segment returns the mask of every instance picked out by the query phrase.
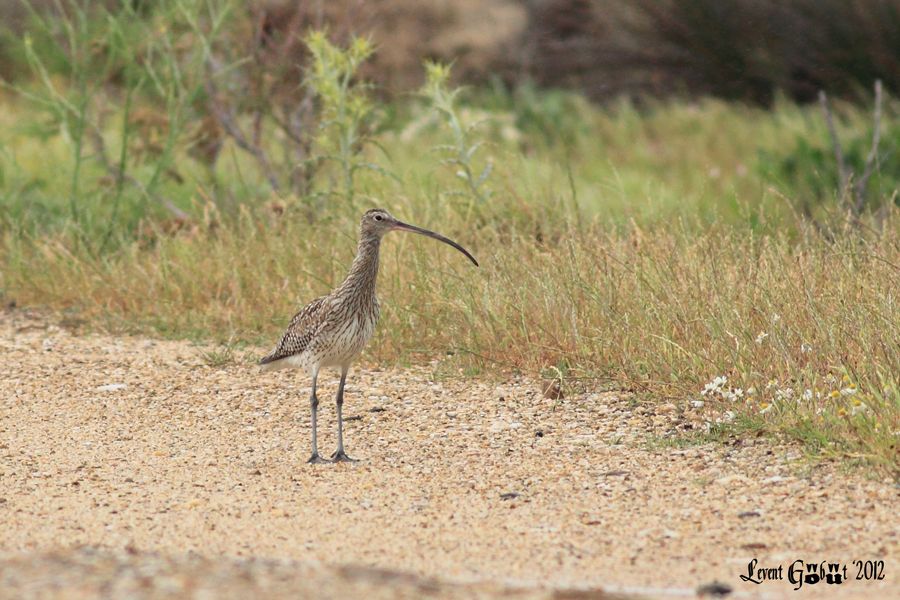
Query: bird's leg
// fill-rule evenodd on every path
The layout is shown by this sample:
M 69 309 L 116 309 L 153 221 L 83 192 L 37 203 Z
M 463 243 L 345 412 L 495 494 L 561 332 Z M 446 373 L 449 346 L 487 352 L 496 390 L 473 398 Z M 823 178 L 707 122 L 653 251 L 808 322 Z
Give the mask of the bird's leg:
M 311 409 L 312 445 L 312 453 L 307 462 L 313 464 L 317 464 L 329 462 L 319 456 L 317 449 L 317 411 L 319 402 L 316 393 L 318 370 L 314 370 L 312 377 L 312 390 L 310 400 Z
M 336 451 L 332 456 L 332 461 L 337 462 L 345 461 L 348 462 L 357 462 L 351 458 L 344 452 L 343 439 L 342 410 L 344 389 L 347 372 L 347 368 L 342 368 L 341 375 L 336 401 L 337 411 L 337 427 L 338 443 Z

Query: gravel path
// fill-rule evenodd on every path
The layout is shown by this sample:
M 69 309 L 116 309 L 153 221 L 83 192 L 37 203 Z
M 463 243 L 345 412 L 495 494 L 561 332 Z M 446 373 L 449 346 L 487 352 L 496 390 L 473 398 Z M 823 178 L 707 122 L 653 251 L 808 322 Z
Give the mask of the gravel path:
M 186 343 L 94 335 L 79 337 L 18 311 L 0 315 L 0 348 L 4 363 L 0 386 L 0 596 L 50 593 L 59 582 L 94 581 L 72 597 L 92 597 L 143 584 L 149 598 L 160 584 L 145 574 L 156 573 L 173 589 L 198 591 L 215 579 L 266 591 L 265 597 L 318 596 L 327 588 L 337 597 L 365 593 L 416 597 L 426 591 L 440 597 L 490 597 L 506 590 L 518 597 L 598 597 L 597 589 L 655 597 L 690 597 L 699 586 L 721 580 L 733 589 L 733 597 L 800 598 L 786 580 L 756 585 L 739 580 L 753 557 L 763 566 L 789 565 L 793 561 L 885 560 L 885 580 L 805 587 L 807 597 L 898 598 L 898 489 L 893 481 L 872 481 L 827 465 L 809 466 L 795 449 L 757 440 L 681 447 L 647 443 L 671 431 L 699 425 L 704 417 L 687 411 L 685 403 L 642 405 L 615 393 L 575 395 L 557 400 L 545 398 L 538 383 L 520 378 L 500 384 L 464 378 L 434 378 L 429 368 L 354 370 L 347 388 L 345 437 L 349 453 L 362 463 L 308 466 L 308 380 L 290 371 L 263 375 L 246 363 L 208 367 L 203 348 Z M 330 454 L 334 442 L 333 377 L 328 376 L 320 394 L 320 452 Z

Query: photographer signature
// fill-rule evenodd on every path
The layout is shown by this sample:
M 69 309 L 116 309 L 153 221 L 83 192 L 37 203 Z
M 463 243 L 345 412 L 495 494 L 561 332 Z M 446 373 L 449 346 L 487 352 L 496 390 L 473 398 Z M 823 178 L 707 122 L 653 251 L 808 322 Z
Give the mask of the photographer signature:
M 831 585 L 839 585 L 848 580 L 848 564 L 824 561 L 818 562 L 807 562 L 800 559 L 793 561 L 785 570 L 785 565 L 780 565 L 776 567 L 759 567 L 759 560 L 754 558 L 747 564 L 747 575 L 740 575 L 741 580 L 761 585 L 764 581 L 783 581 L 786 577 L 788 582 L 795 586 L 794 591 L 801 589 L 803 585 L 814 585 L 821 582 Z M 857 571 L 855 579 L 860 580 L 884 580 L 884 560 L 866 561 L 855 560 L 850 563 Z

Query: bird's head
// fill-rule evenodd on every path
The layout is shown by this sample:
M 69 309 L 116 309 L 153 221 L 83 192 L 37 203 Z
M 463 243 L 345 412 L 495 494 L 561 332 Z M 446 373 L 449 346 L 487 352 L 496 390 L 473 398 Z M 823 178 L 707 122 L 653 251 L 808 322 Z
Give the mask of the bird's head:
M 362 218 L 361 225 L 361 233 L 365 236 L 370 236 L 374 235 L 380 238 L 393 229 L 393 224 L 398 221 L 386 210 L 379 208 L 375 208 L 365 212 Z
M 430 237 L 452 246 L 464 254 L 478 267 L 478 262 L 465 248 L 448 238 L 429 230 L 405 223 L 395 218 L 386 210 L 376 207 L 365 212 L 361 221 L 361 238 L 369 238 L 374 237 L 379 239 L 389 232 L 395 230 L 411 232 Z

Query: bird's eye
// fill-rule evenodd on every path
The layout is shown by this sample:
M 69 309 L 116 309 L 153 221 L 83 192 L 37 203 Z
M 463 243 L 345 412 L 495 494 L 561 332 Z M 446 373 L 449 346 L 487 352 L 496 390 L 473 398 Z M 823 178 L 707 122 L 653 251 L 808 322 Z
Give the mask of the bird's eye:
M 384 218 L 380 215 L 375 215 L 374 218 L 377 221 L 382 221 L 383 219 Z

